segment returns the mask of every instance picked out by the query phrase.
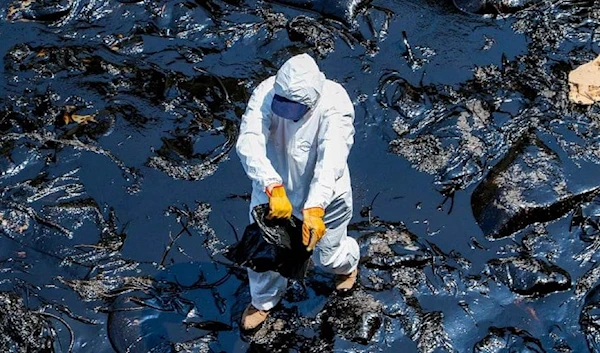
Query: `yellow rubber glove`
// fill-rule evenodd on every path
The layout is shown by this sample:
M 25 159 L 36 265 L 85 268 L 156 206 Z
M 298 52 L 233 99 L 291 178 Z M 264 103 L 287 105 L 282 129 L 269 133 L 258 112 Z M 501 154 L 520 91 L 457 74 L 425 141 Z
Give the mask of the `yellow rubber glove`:
M 318 241 L 324 236 L 326 228 L 323 219 L 325 213 L 323 208 L 319 207 L 311 207 L 313 208 L 303 209 L 303 216 L 302 241 L 308 251 L 312 251 L 315 247 Z
M 270 220 L 274 218 L 279 219 L 290 219 L 292 212 L 292 207 L 291 203 L 288 198 L 283 185 L 279 184 L 274 186 L 271 188 L 267 188 L 266 192 L 269 197 L 269 205 L 270 211 L 266 218 Z

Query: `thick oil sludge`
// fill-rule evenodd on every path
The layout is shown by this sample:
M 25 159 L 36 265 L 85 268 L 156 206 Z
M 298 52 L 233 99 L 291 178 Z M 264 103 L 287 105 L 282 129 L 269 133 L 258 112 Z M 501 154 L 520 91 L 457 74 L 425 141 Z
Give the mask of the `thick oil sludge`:
M 569 100 L 568 72 L 598 57 L 600 7 L 595 1 L 481 0 L 348 1 L 242 0 L 177 1 L 7 0 L 0 11 L 0 351 L 13 352 L 368 352 L 596 352 L 600 344 L 600 267 L 597 263 L 600 244 L 600 113 L 597 105 L 577 105 Z M 327 76 L 345 85 L 356 107 L 356 143 L 349 160 L 353 183 L 354 215 L 349 231 L 362 247 L 358 287 L 346 297 L 333 292 L 333 276 L 309 265 L 306 277 L 291 281 L 287 294 L 262 327 L 252 334 L 240 333 L 238 321 L 250 298 L 245 271 L 224 256 L 227 248 L 240 240 L 250 219 L 248 208 L 250 185 L 233 150 L 241 117 L 254 86 L 272 74 L 291 54 L 312 53 Z

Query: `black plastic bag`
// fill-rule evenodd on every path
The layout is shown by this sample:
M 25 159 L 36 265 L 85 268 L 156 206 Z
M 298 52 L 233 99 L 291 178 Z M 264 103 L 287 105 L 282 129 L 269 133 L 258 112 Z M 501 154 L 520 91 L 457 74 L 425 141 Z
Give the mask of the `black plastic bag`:
M 256 222 L 247 226 L 241 240 L 227 249 L 225 257 L 238 265 L 250 268 L 256 272 L 275 271 L 287 278 L 294 279 L 301 279 L 305 276 L 311 254 L 302 243 L 302 221 L 293 216 L 288 220 L 268 220 L 264 217 L 269 213 L 268 204 L 262 204 L 255 207 L 252 211 L 252 215 Z

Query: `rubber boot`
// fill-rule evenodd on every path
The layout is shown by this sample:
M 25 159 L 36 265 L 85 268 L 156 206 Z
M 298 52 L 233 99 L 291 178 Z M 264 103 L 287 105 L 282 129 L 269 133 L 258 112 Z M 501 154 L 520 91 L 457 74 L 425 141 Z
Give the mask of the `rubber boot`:
M 257 309 L 251 304 L 248 304 L 243 313 L 241 319 L 241 326 L 242 330 L 246 331 L 250 331 L 255 329 L 261 325 L 266 319 L 269 313 L 270 312 Z
M 352 290 L 356 282 L 358 273 L 358 268 L 357 268 L 349 274 L 345 275 L 338 275 L 336 278 L 336 287 L 335 285 L 336 291 L 337 291 L 341 293 L 346 293 Z

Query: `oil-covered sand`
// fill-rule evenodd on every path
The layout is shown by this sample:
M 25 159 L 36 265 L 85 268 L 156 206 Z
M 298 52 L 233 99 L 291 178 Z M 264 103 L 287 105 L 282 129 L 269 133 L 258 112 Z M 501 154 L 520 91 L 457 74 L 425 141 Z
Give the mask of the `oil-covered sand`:
M 421 352 L 596 352 L 600 344 L 598 248 L 600 244 L 600 150 L 598 105 L 577 105 L 568 99 L 568 73 L 598 56 L 600 6 L 592 1 L 491 1 L 484 4 L 468 0 L 338 1 L 296 1 L 212 0 L 206 1 L 4 0 L 0 8 L 0 348 L 1 352 Z M 362 246 L 358 289 L 345 298 L 333 293 L 332 276 L 311 267 L 304 282 L 292 282 L 285 298 L 260 330 L 252 335 L 241 334 L 237 323 L 249 297 L 245 271 L 232 265 L 222 253 L 241 236 L 247 224 L 250 184 L 234 151 L 240 118 L 253 88 L 296 52 L 313 54 L 326 76 L 343 84 L 356 106 L 355 143 L 349 159 L 354 195 L 354 215 L 349 232 Z

